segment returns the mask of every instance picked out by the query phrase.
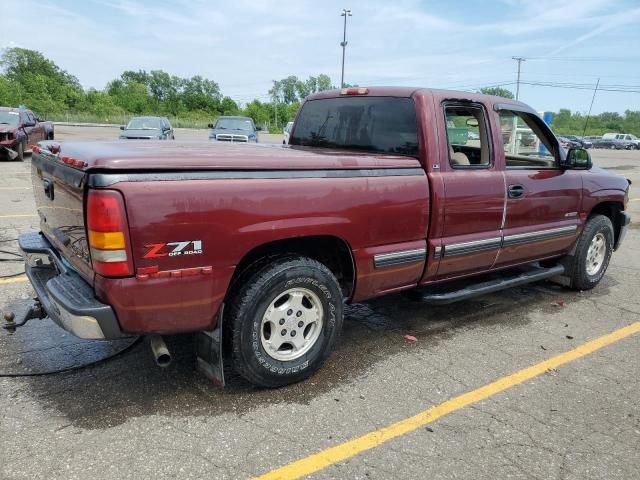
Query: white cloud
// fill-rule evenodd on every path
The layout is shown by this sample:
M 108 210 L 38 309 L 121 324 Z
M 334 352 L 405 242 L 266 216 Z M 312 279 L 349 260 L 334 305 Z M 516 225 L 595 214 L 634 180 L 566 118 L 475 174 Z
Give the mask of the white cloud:
M 83 85 L 101 88 L 125 69 L 161 69 L 178 76 L 200 75 L 218 81 L 223 92 L 243 101 L 266 95 L 272 80 L 291 75 L 302 77 L 326 72 L 337 84 L 340 74 L 342 27 L 341 9 L 351 8 L 354 17 L 349 17 L 347 57 L 345 77 L 350 83 L 455 86 L 515 81 L 515 64 L 509 59 L 513 55 L 536 57 L 563 54 L 592 56 L 616 49 L 627 52 L 640 43 L 640 30 L 627 20 L 637 13 L 636 0 L 621 1 L 615 8 L 606 0 L 503 0 L 498 2 L 429 0 L 397 0 L 392 3 L 385 0 L 315 1 L 236 0 L 223 3 L 199 0 L 99 0 L 43 2 L 36 0 L 2 0 L 3 18 L 22 19 L 24 11 L 39 11 L 37 35 L 27 36 L 21 21 L 4 22 L 0 35 L 0 46 L 18 45 L 39 50 L 66 70 L 77 76 Z M 573 92 L 544 90 L 523 87 L 522 94 L 531 94 L 531 101 L 565 101 Z M 531 60 L 524 65 L 523 73 L 544 77 L 545 64 Z M 638 75 L 640 66 L 630 65 L 611 66 L 610 75 Z M 601 73 L 597 65 L 585 63 L 571 67 L 571 75 Z

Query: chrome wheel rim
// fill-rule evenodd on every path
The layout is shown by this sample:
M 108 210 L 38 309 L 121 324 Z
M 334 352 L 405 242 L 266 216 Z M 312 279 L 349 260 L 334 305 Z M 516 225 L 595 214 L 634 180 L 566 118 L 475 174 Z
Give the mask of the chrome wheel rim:
M 297 359 L 307 353 L 317 342 L 323 326 L 324 311 L 319 297 L 312 290 L 296 287 L 277 295 L 266 310 L 261 323 L 260 332 L 261 344 L 265 352 L 274 359 L 280 361 L 289 361 Z
M 603 233 L 598 233 L 593 237 L 588 250 L 586 260 L 586 273 L 592 276 L 598 274 L 604 263 L 607 248 L 606 239 Z

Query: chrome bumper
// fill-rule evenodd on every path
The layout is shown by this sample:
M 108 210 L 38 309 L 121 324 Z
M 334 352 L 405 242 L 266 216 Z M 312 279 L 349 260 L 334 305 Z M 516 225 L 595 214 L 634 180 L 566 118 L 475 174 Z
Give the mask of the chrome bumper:
M 54 248 L 42 234 L 33 232 L 19 236 L 19 246 L 24 255 L 26 273 L 44 309 L 52 320 L 62 328 L 82 339 L 113 339 L 122 337 L 117 319 L 112 308 L 96 299 L 93 288 L 65 263 Z

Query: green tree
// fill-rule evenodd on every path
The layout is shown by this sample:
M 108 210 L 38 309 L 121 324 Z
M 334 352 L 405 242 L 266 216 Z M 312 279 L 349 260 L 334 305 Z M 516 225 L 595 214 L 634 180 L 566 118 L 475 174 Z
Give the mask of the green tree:
M 510 99 L 514 99 L 514 95 L 510 90 L 500 87 L 486 87 L 480 89 L 478 93 L 480 93 L 488 95 L 492 95 L 506 98 Z

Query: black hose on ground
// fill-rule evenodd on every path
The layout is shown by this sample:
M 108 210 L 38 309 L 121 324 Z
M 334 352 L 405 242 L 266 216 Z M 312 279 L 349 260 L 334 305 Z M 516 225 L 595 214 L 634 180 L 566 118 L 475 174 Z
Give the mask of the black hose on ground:
M 26 373 L 6 373 L 0 372 L 0 378 L 34 377 L 58 374 L 82 369 L 100 364 L 113 359 L 127 352 L 140 343 L 143 337 L 139 335 L 136 340 L 126 347 L 110 356 L 85 364 L 61 369 L 44 372 Z

